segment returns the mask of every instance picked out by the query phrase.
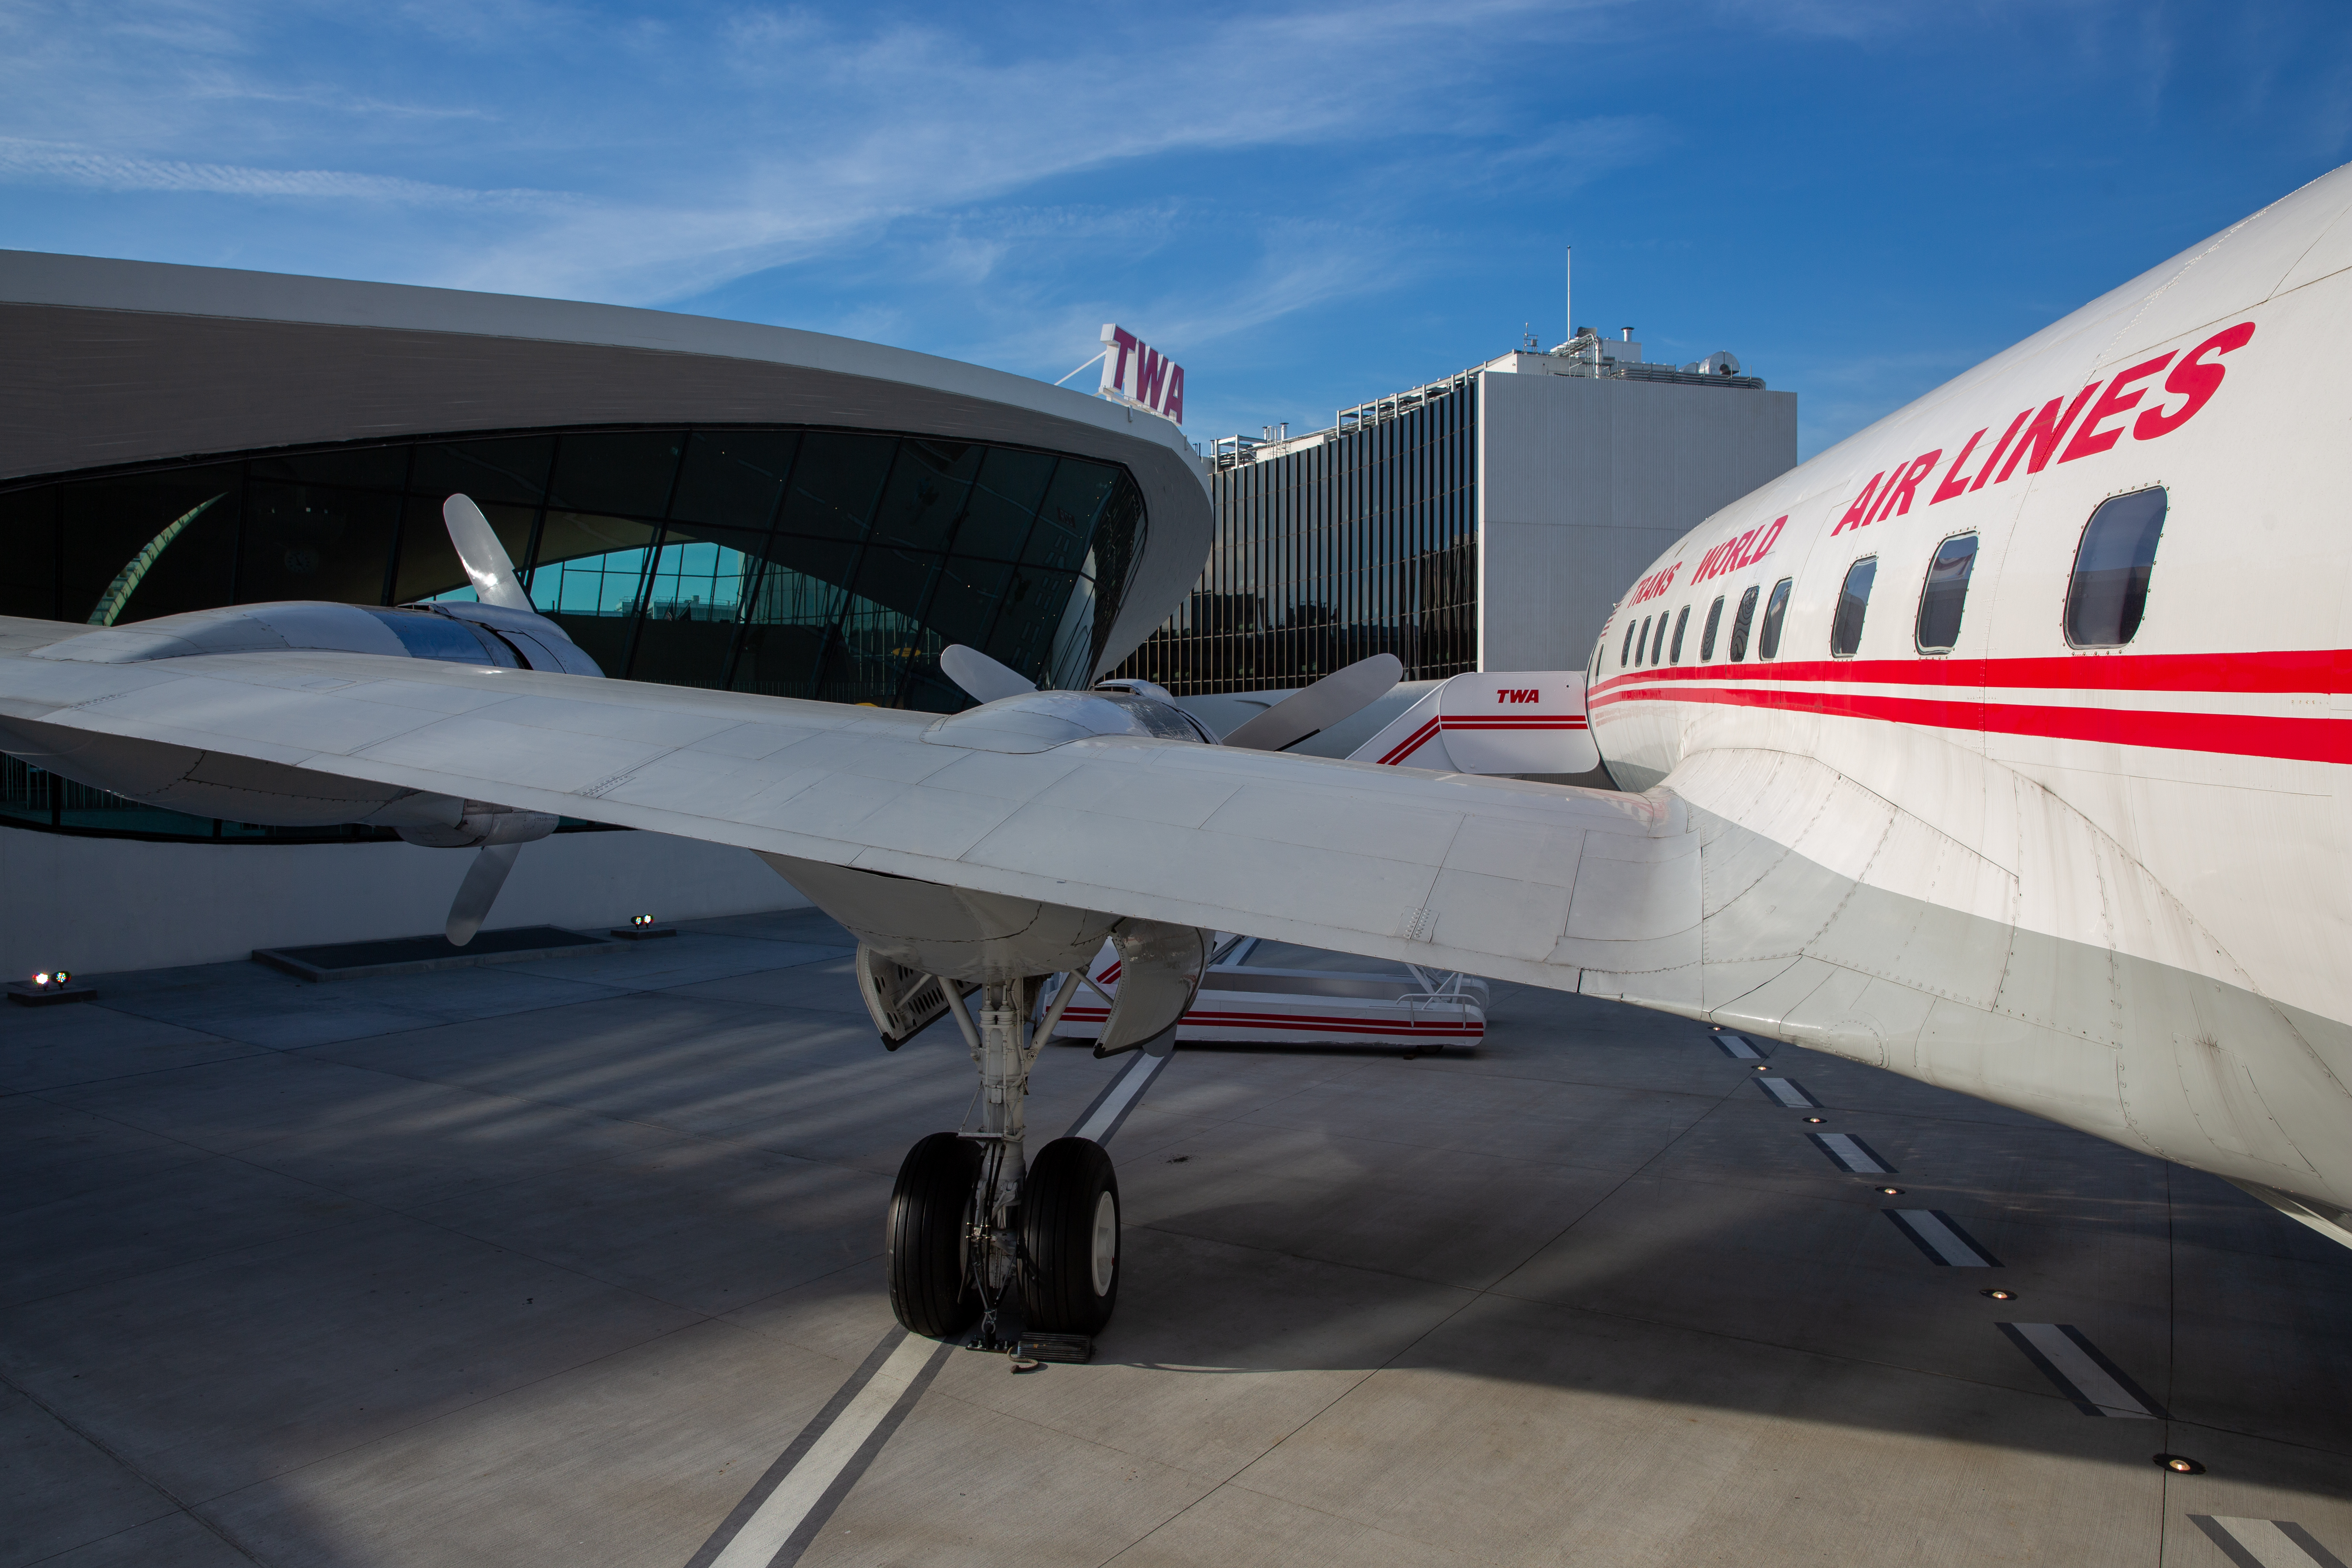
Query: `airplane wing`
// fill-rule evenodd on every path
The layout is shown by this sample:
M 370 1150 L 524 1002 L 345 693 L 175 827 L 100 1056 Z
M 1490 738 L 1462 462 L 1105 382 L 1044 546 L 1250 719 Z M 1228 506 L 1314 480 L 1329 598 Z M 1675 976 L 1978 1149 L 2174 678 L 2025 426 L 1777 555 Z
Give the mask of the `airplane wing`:
M 275 651 L 93 663 L 68 641 L 77 628 L 0 618 L 0 743 L 29 754 L 68 752 L 77 736 L 121 736 L 378 784 L 667 833 L 971 889 L 1287 941 L 1602 995 L 1652 994 L 1630 976 L 1693 966 L 1698 959 L 1700 835 L 1671 795 L 1633 796 L 1234 749 L 1143 735 L 1076 736 L 983 708 L 951 717 L 359 653 Z

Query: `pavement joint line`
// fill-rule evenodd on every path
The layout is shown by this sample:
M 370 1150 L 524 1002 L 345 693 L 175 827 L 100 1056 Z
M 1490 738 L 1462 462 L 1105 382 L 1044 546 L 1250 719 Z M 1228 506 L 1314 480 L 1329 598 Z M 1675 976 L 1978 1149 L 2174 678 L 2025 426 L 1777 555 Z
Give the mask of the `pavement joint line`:
M 170 1486 L 95 1433 L 84 1428 L 36 1394 L 5 1373 L 0 1373 L 0 1387 L 5 1387 L 45 1414 L 61 1428 L 79 1438 L 156 1493 L 175 1512 L 184 1515 L 242 1558 L 260 1568 L 263 1560 L 239 1542 L 233 1533 L 198 1510 L 200 1506 L 181 1497 Z M 71 1546 L 50 1557 L 61 1556 L 170 1516 L 167 1512 Z

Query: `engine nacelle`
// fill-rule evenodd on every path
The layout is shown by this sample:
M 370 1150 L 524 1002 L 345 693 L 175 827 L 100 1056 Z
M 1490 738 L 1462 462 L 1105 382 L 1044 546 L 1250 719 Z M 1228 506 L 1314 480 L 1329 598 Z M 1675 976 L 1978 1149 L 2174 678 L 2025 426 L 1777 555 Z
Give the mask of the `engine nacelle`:
M 561 819 L 551 814 L 518 810 L 469 799 L 463 803 L 462 815 L 455 824 L 399 827 L 397 836 L 409 844 L 436 848 L 462 848 L 529 843 L 553 833 Z
M 67 779 L 160 808 L 237 822 L 279 826 L 321 826 L 346 823 L 394 827 L 412 842 L 455 847 L 530 841 L 551 832 L 558 819 L 444 795 L 360 782 L 277 763 L 19 720 L 0 721 L 0 749 Z M 60 640 L 29 657 L 110 665 L 231 653 L 318 650 L 600 676 L 602 670 L 551 622 L 528 611 L 463 603 L 388 608 L 323 602 L 283 602 L 199 610 L 96 631 L 60 627 Z
M 378 607 L 323 602 L 286 602 L 222 607 L 182 613 L 131 625 L 73 634 L 29 657 L 112 665 L 211 654 L 297 650 L 340 651 L 597 676 L 604 672 L 552 621 L 530 612 L 466 603 Z

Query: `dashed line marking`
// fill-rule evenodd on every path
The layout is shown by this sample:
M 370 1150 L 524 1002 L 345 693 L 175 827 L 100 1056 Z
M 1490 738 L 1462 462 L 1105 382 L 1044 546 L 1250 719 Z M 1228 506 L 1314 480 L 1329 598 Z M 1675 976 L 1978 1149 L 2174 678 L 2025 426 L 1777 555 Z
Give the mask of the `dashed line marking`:
M 1896 1174 L 1896 1170 L 1859 1138 L 1844 1133 L 1815 1134 L 1806 1135 L 1840 1169 L 1854 1173 L 1875 1174 Z
M 2311 1536 L 2310 1532 L 2294 1521 L 2191 1514 L 2187 1518 L 2240 1568 L 2347 1568 L 2343 1562 Z
M 1717 1032 L 1711 1037 L 1715 1044 L 1727 1056 L 1738 1060 L 1754 1061 L 1762 1059 L 1761 1054 L 1743 1036 L 1729 1032 Z
M 1798 1109 L 1820 1107 L 1821 1102 L 1795 1081 L 1773 1077 L 1766 1077 L 1753 1080 L 1765 1095 L 1785 1108 Z
M 1936 1265 L 1956 1267 L 2000 1267 L 1997 1260 L 1945 1212 L 1921 1209 L 1885 1209 L 1881 1212 Z
M 2086 1416 L 2168 1419 L 2163 1409 L 2073 1325 L 2005 1322 L 1996 1324 Z

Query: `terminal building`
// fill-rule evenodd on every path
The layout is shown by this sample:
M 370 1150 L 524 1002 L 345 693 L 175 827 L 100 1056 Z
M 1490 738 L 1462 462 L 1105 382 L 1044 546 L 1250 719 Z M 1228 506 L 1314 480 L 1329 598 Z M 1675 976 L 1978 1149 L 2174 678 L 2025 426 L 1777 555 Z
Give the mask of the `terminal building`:
M 1483 670 L 1581 669 L 1615 603 L 1644 565 L 1708 514 L 1796 465 L 1796 396 L 1743 374 L 1728 353 L 1681 367 L 1648 363 L 1630 328 L 1614 340 L 1585 329 L 1549 353 L 1528 347 L 1419 387 L 1339 412 L 1330 427 L 1295 437 L 1283 428 L 1216 441 L 1213 453 L 1217 537 L 1201 580 L 1171 617 L 1119 668 L 1192 699 L 1296 687 L 1374 652 L 1396 654 L 1412 683 Z
M 0 388 L 0 615 L 108 626 L 228 604 L 300 598 L 384 605 L 471 595 L 439 515 L 453 491 L 481 504 L 538 605 L 614 678 L 947 711 L 969 702 L 938 670 L 941 647 L 966 642 L 1043 684 L 1084 687 L 1130 653 L 1198 576 L 1211 537 L 1202 460 L 1168 421 L 1076 392 L 931 356 L 809 332 L 606 306 L 22 252 L 0 252 L 0 328 L 12 352 Z M 273 829 L 159 811 L 0 758 L 0 878 L 18 892 L 0 913 L 0 965 L 114 969 L 239 957 L 254 947 L 408 934 L 438 929 L 466 859 L 393 841 L 387 829 Z M 798 897 L 747 852 L 581 825 L 525 854 L 499 907 L 499 923 L 597 924 L 646 910 L 682 918 L 798 902 Z M 174 900 L 206 910 L 205 921 L 113 921 L 108 911 Z

